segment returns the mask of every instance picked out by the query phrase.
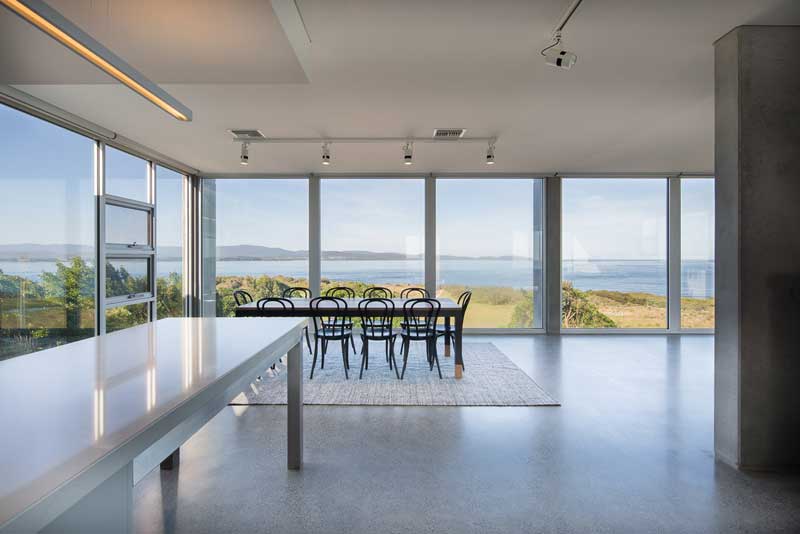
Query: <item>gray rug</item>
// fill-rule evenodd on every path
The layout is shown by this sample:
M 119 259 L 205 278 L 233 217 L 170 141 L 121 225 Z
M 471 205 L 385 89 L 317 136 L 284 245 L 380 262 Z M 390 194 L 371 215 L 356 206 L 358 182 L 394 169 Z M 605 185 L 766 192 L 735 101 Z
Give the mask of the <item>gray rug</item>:
M 360 355 L 350 357 L 350 380 L 345 379 L 341 354 L 332 344 L 326 358 L 326 369 L 320 369 L 318 361 L 313 380 L 309 380 L 312 359 L 308 353 L 304 354 L 304 403 L 309 405 L 446 406 L 560 406 L 557 402 L 492 343 L 464 343 L 464 357 L 466 369 L 461 380 L 454 379 L 454 357 L 445 358 L 440 345 L 439 356 L 443 379 L 439 379 L 436 369 L 429 371 L 422 343 L 413 343 L 404 379 L 400 382 L 387 365 L 383 343 L 371 343 L 370 368 L 364 371 L 363 380 L 358 378 L 361 361 Z M 232 401 L 231 405 L 273 405 L 286 404 L 287 386 L 285 365 L 279 364 L 275 372 L 266 370 L 261 381 L 251 384 L 249 389 Z M 396 355 L 398 362 L 402 370 L 402 356 Z

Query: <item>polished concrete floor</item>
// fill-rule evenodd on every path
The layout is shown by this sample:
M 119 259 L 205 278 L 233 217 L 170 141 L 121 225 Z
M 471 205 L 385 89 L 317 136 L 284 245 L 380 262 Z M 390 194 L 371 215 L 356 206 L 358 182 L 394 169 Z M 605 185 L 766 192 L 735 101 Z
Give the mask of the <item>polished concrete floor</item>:
M 285 408 L 265 406 L 226 408 L 183 447 L 180 468 L 170 472 L 153 471 L 135 487 L 134 528 L 139 532 L 233 533 L 237 532 L 412 533 L 574 532 L 663 533 L 800 532 L 800 476 L 743 474 L 713 460 L 713 338 L 709 336 L 498 336 L 481 338 L 492 341 L 561 403 L 561 407 L 508 408 L 392 407 L 305 407 L 305 468 L 297 473 L 285 469 Z

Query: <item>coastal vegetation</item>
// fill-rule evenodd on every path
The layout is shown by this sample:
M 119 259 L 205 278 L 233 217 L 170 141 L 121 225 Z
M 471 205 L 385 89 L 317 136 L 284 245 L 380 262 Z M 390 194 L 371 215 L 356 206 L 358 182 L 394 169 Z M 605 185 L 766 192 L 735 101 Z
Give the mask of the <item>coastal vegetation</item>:
M 66 262 L 57 262 L 55 272 L 43 272 L 38 281 L 0 272 L 0 359 L 62 344 L 91 336 L 94 332 L 94 297 L 95 267 L 78 256 Z M 567 328 L 662 328 L 666 326 L 666 297 L 645 293 L 577 289 L 568 281 L 562 284 L 562 325 Z M 467 328 L 529 328 L 534 326 L 534 300 L 532 290 L 489 286 L 444 285 L 439 288 L 438 296 L 455 299 L 467 288 L 474 293 L 465 322 Z M 233 316 L 235 311 L 234 290 L 245 289 L 255 298 L 282 295 L 286 288 L 296 286 L 307 287 L 307 279 L 282 276 L 217 276 L 217 316 Z M 181 315 L 183 310 L 181 280 L 179 273 L 171 273 L 157 278 L 157 313 L 159 318 Z M 714 298 L 682 298 L 682 319 L 684 328 L 708 328 L 714 325 Z M 106 311 L 107 332 L 143 323 L 147 320 L 147 305 L 132 305 L 111 308 Z M 107 293 L 120 295 L 138 291 L 142 281 L 122 268 L 116 269 L 108 265 Z M 322 279 L 322 292 L 333 286 L 350 286 L 359 296 L 371 285 L 362 282 Z M 407 284 L 386 284 L 397 296 Z

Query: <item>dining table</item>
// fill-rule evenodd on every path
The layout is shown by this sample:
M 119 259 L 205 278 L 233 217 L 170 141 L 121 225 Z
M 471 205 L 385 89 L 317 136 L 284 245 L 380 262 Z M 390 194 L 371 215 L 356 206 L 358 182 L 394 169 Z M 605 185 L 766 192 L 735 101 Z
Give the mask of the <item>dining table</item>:
M 373 316 L 379 316 L 385 314 L 385 309 L 375 307 L 365 310 L 359 310 L 359 303 L 364 299 L 358 298 L 342 298 L 347 304 L 347 308 L 338 308 L 330 301 L 320 301 L 318 308 L 312 309 L 309 302 L 313 299 L 301 298 L 288 298 L 294 306 L 285 308 L 279 305 L 272 305 L 259 308 L 256 301 L 238 305 L 235 310 L 235 316 L 240 317 L 304 317 L 323 316 L 327 317 L 334 313 L 339 316 L 348 317 L 360 317 L 363 312 Z M 461 379 L 464 371 L 463 360 L 462 339 L 464 315 L 463 308 L 456 302 L 449 298 L 435 298 L 442 305 L 438 316 L 443 319 L 446 327 L 449 330 L 453 322 L 455 343 L 452 349 L 454 353 L 454 375 L 456 379 Z M 391 298 L 394 305 L 393 316 L 402 318 L 404 314 L 403 305 L 410 299 L 400 298 Z M 451 357 L 451 343 L 450 336 L 444 335 L 444 356 Z M 422 315 L 427 312 L 425 307 L 417 307 L 415 314 Z M 313 328 L 313 321 L 308 326 Z

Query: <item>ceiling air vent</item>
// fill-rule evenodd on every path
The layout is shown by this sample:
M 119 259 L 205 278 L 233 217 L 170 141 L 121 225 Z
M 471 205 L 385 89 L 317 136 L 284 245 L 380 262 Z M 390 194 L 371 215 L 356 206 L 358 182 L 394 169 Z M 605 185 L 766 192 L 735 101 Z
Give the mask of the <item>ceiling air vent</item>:
M 248 140 L 265 139 L 265 137 L 259 130 L 247 129 L 232 129 L 228 130 L 234 138 L 236 140 L 246 141 Z
M 465 129 L 459 128 L 438 128 L 434 130 L 433 137 L 435 139 L 458 139 L 463 137 L 466 131 Z

